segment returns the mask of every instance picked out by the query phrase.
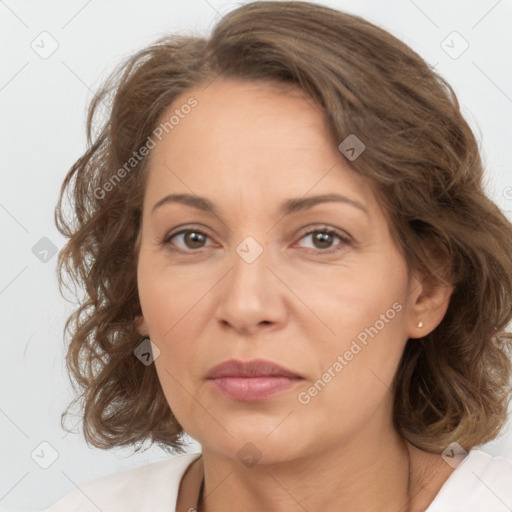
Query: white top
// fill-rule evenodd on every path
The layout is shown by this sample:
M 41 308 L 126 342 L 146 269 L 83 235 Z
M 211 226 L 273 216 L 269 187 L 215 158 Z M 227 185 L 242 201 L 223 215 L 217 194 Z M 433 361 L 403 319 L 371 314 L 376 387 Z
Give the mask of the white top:
M 194 453 L 110 474 L 90 481 L 71 491 L 44 512 L 134 512 L 170 512 L 175 510 L 179 485 L 187 468 L 201 453 Z M 494 457 L 474 448 L 463 461 L 457 466 L 443 485 L 438 494 L 425 512 L 510 512 L 512 508 L 512 461 L 501 457 Z

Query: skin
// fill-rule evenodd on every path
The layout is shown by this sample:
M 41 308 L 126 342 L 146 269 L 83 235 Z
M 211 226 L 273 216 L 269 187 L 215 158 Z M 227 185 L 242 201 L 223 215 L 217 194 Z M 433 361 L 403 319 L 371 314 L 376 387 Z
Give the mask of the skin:
M 243 507 L 245 511 L 388 511 L 425 510 L 452 470 L 437 454 L 424 453 L 405 442 L 393 428 L 391 384 L 407 339 L 423 337 L 440 323 L 447 309 L 451 289 L 411 273 L 391 236 L 389 223 L 375 196 L 372 183 L 352 169 L 329 134 L 321 109 L 292 87 L 280 90 L 270 84 L 216 79 L 210 86 L 187 91 L 170 106 L 163 119 L 193 95 L 199 104 L 152 149 L 144 205 L 137 279 L 143 315 L 138 328 L 162 351 L 154 363 L 168 403 L 185 431 L 201 443 L 203 457 L 190 467 L 181 485 L 178 510 L 194 508 L 203 471 L 205 482 L 203 510 L 228 512 Z M 260 402 L 235 401 L 220 394 L 204 377 L 215 365 L 230 359 L 250 360 L 258 358 L 274 361 L 304 377 L 293 388 Z M 298 400 L 351 345 L 352 341 L 397 302 L 402 308 L 307 405 Z M 279 208 L 284 200 L 336 192 L 362 204 L 366 212 L 348 203 L 329 202 L 283 216 Z M 218 210 L 217 215 L 178 203 L 166 203 L 152 212 L 154 205 L 169 193 L 186 193 L 208 198 Z M 253 237 L 264 251 L 250 264 L 235 251 L 247 236 Z M 251 442 L 262 455 L 255 466 L 246 467 L 236 454 Z M 196 239 L 179 235 L 163 243 L 165 238 L 184 228 L 199 229 L 208 236 Z M 338 230 L 347 241 L 334 235 L 325 241 L 310 232 L 327 228 Z

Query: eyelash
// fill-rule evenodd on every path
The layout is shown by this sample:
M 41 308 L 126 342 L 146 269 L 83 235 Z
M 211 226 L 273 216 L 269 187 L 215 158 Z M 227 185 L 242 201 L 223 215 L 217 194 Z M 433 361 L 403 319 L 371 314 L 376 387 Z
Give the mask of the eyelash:
M 173 251 L 185 253 L 191 253 L 198 252 L 205 247 L 198 248 L 198 250 L 191 249 L 187 250 L 182 249 L 178 249 L 171 247 L 171 240 L 175 237 L 179 235 L 190 233 L 190 232 L 197 233 L 209 239 L 211 238 L 205 232 L 200 229 L 190 228 L 186 228 L 166 236 L 162 242 L 162 245 L 166 245 Z M 329 227 L 319 227 L 306 232 L 298 239 L 300 240 L 316 233 L 320 233 L 329 235 L 333 235 L 340 239 L 343 245 L 349 245 L 353 241 L 345 233 Z M 326 249 L 306 248 L 304 249 L 311 250 L 325 254 L 329 254 L 340 250 L 340 248 L 333 247 Z

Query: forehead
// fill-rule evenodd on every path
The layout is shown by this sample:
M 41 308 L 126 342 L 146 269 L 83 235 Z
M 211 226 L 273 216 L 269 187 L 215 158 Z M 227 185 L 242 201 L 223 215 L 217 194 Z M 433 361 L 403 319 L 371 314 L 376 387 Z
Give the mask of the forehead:
M 164 134 L 150 155 L 148 194 L 152 196 L 174 191 L 221 196 L 227 193 L 243 198 L 249 195 L 258 195 L 268 201 L 277 196 L 297 197 L 307 194 L 310 189 L 318 194 L 335 191 L 353 194 L 363 201 L 371 201 L 374 195 L 369 180 L 354 171 L 340 152 L 326 122 L 324 111 L 300 89 L 287 85 L 228 80 L 218 78 L 205 88 L 192 89 L 180 95 L 160 118 L 163 123 L 173 115 L 179 116 L 179 122 Z M 197 102 L 193 108 L 180 110 L 192 97 Z
M 237 81 L 218 78 L 207 86 L 190 90 L 177 97 L 164 114 L 164 119 L 193 97 L 197 100 L 197 105 L 172 131 L 174 143 L 169 140 L 175 147 L 184 144 L 188 146 L 198 143 L 202 145 L 219 144 L 245 146 L 252 147 L 256 144 L 262 143 L 266 145 L 273 141 L 275 146 L 282 145 L 283 150 L 293 142 L 292 138 L 297 138 L 296 149 L 321 143 L 322 148 L 333 142 L 326 123 L 324 111 L 312 99 L 295 86 L 263 82 Z

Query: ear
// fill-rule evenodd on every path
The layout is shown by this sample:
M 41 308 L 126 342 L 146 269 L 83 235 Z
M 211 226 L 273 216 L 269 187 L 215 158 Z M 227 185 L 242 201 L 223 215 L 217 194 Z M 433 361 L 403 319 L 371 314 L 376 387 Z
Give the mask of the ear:
M 149 329 L 146 321 L 145 320 L 144 316 L 140 316 L 136 317 L 136 326 L 139 333 L 143 336 L 149 337 Z
M 434 330 L 441 322 L 445 315 L 449 305 L 451 295 L 454 289 L 443 275 L 447 275 L 445 271 L 434 275 L 416 275 L 411 281 L 409 292 L 408 308 L 409 312 L 408 323 L 408 338 L 420 338 L 425 336 Z

